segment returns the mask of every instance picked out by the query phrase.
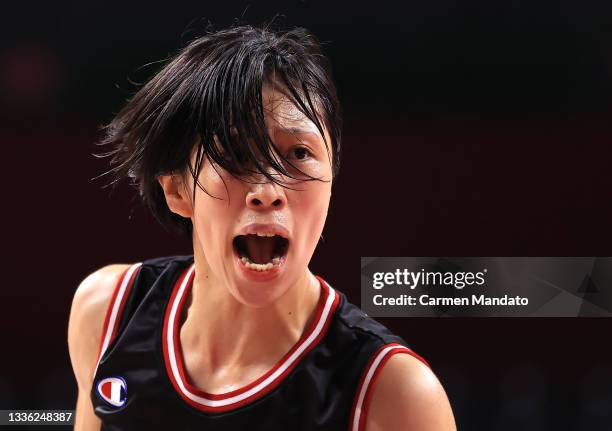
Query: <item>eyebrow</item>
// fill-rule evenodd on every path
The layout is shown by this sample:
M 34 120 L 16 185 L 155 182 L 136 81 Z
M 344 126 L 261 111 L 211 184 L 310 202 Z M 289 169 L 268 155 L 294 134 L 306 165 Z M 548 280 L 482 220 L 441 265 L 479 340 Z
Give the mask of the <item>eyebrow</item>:
M 275 127 L 276 130 L 279 130 L 284 132 L 295 133 L 302 133 L 300 134 L 307 133 L 311 133 L 312 131 L 310 130 L 298 127 Z
M 274 130 L 289 134 L 307 134 L 314 135 L 320 137 L 318 130 L 314 130 L 298 127 L 274 127 Z M 233 125 L 230 129 L 233 135 L 237 135 L 237 130 Z
M 310 135 L 311 135 L 320 139 L 322 137 L 321 136 L 317 129 L 316 131 L 314 130 L 298 127 L 275 127 L 274 130 L 289 134 Z
M 297 126 L 291 127 L 276 126 L 273 128 L 274 132 L 279 132 L 284 133 L 290 135 L 306 135 L 316 139 L 325 144 L 325 138 L 322 137 L 318 130 L 314 130 L 301 127 Z M 232 135 L 237 136 L 237 130 L 232 126 L 231 131 Z

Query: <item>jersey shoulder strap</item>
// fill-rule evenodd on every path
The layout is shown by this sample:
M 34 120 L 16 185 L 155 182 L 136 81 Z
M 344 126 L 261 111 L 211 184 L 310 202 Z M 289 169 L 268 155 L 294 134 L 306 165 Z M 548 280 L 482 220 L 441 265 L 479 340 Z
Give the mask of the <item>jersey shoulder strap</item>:
M 398 343 L 410 347 L 406 341 L 399 336 L 394 334 L 385 326 L 368 315 L 358 307 L 347 300 L 345 294 L 339 318 L 345 326 L 353 330 L 364 334 L 385 344 L 392 343 Z
M 352 303 L 345 300 L 339 318 L 345 326 L 361 334 L 369 340 L 366 345 L 370 346 L 365 350 L 369 356 L 369 360 L 361 371 L 360 379 L 355 392 L 349 422 L 349 431 L 363 431 L 365 427 L 368 408 L 376 381 L 387 361 L 395 354 L 407 354 L 414 357 L 429 367 L 428 363 L 421 356 L 414 352 L 406 341 L 401 337 L 392 333 L 386 326 L 372 318 Z
M 97 368 L 101 358 L 104 354 L 116 336 L 118 329 L 120 320 L 128 297 L 135 278 L 142 264 L 139 262 L 129 266 L 123 272 L 114 290 L 107 308 L 100 341 L 97 358 L 96 367 Z
M 193 256 L 168 256 L 154 258 L 130 265 L 124 272 L 120 278 L 107 309 L 105 321 L 103 328 L 97 360 L 98 364 L 108 349 L 123 331 L 148 294 L 154 289 L 163 289 L 167 287 L 164 281 L 168 278 L 172 278 L 175 272 L 178 274 L 179 270 L 193 261 Z

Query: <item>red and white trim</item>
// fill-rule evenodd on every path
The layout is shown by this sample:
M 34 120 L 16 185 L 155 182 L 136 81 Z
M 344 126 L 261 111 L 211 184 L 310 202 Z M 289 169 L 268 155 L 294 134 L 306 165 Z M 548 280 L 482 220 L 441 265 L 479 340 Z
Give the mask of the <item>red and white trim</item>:
M 107 309 L 105 320 L 102 333 L 101 340 L 95 370 L 97 370 L 100 361 L 106 350 L 116 335 L 119 323 L 131 285 L 142 263 L 135 263 L 126 269 L 122 275 L 119 282 L 116 287 Z
M 390 343 L 382 346 L 374 353 L 362 374 L 354 402 L 349 424 L 349 431 L 363 431 L 365 427 L 368 407 L 377 378 L 386 363 L 394 354 L 403 353 L 413 356 L 421 361 L 429 367 L 429 365 L 424 359 L 407 347 L 397 343 Z
M 189 383 L 185 371 L 180 344 L 179 320 L 187 293 L 193 282 L 195 266 L 191 265 L 179 279 L 172 293 L 166 312 L 163 333 L 163 345 L 165 365 L 170 379 L 175 389 L 187 403 L 200 410 L 208 412 L 222 412 L 234 409 L 244 405 L 266 394 L 279 385 L 283 378 L 289 374 L 303 356 L 315 346 L 324 336 L 331 321 L 340 299 L 339 294 L 327 283 L 318 277 L 322 290 L 322 295 L 316 309 L 315 316 L 308 328 L 294 346 L 280 359 L 278 363 L 262 376 L 248 385 L 230 392 L 218 394 L 211 394 L 200 390 Z

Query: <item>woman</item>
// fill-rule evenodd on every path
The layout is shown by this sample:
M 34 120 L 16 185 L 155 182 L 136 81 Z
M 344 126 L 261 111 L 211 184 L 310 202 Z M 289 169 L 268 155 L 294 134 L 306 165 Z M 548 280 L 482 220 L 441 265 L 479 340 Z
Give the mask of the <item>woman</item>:
M 69 347 L 79 390 L 75 430 L 225 429 L 302 430 L 455 430 L 447 397 L 429 367 L 396 336 L 348 302 L 343 294 L 309 271 L 308 265 L 324 226 L 340 151 L 340 108 L 328 66 L 315 39 L 303 29 L 280 32 L 244 26 L 208 34 L 192 42 L 146 84 L 108 126 L 103 143 L 111 147 L 112 171 L 117 178 L 130 177 L 151 210 L 163 224 L 178 228 L 192 238 L 194 255 L 157 258 L 130 265 L 109 265 L 86 277 L 75 294 L 69 325 Z

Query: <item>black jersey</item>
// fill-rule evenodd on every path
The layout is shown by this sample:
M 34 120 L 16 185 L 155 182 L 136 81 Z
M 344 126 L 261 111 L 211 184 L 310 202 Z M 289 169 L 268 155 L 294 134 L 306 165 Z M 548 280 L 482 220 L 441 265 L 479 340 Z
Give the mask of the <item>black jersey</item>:
M 194 387 L 186 378 L 180 345 L 179 328 L 181 311 L 193 280 L 195 267 L 192 256 L 176 256 L 153 259 L 130 266 L 122 276 L 108 307 L 92 388 L 91 397 L 96 415 L 102 420 L 102 429 L 110 431 L 165 430 L 334 430 L 358 431 L 364 429 L 368 403 L 374 382 L 383 365 L 395 353 L 407 353 L 421 359 L 409 349 L 405 341 L 347 301 L 346 296 L 318 277 L 322 291 L 315 316 L 297 343 L 266 373 L 251 383 L 231 392 L 211 394 Z

